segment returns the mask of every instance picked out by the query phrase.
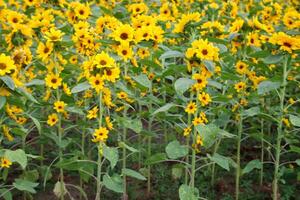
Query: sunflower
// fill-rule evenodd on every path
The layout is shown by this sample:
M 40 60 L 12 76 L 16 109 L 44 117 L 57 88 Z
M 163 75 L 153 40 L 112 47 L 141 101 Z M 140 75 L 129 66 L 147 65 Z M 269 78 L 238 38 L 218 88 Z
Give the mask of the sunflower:
M 234 87 L 237 92 L 241 92 L 241 91 L 245 90 L 246 86 L 247 85 L 243 82 L 238 82 L 240 83 L 236 83 Z
M 196 57 L 202 60 L 218 60 L 219 50 L 218 48 L 213 46 L 212 43 L 209 43 L 208 40 L 199 39 L 192 42 L 192 47 L 187 49 L 187 50 L 186 54 L 188 58 L 191 58 L 196 55 Z
M 300 49 L 300 39 L 296 37 L 293 37 L 282 32 L 280 32 L 272 35 L 269 40 L 270 43 L 280 45 L 280 49 L 287 52 L 292 53 L 293 50 L 297 50 Z
M 54 104 L 54 109 L 59 113 L 63 113 L 65 110 L 65 108 L 67 104 L 65 102 L 61 101 L 56 101 Z
M 6 56 L 6 55 L 2 53 L 0 56 L 0 76 L 5 76 L 3 75 L 9 74 L 17 69 L 16 68 L 16 67 L 13 60 L 8 56 Z
M 47 60 L 52 52 L 53 50 L 53 43 L 52 43 L 49 41 L 48 40 L 45 44 L 41 42 L 39 44 L 37 48 L 37 57 L 42 59 L 42 61 L 47 61 Z
M 98 74 L 95 76 L 88 77 L 90 78 L 88 80 L 92 88 L 95 89 L 97 93 L 98 93 L 103 90 L 104 86 L 104 81 L 102 77 L 101 78 L 100 74 Z
M 113 123 L 111 121 L 109 116 L 106 116 L 105 119 L 106 124 L 109 130 L 112 130 L 113 128 Z
M 13 26 L 16 26 L 20 24 L 24 21 L 24 15 L 15 11 L 8 10 L 10 11 L 7 14 L 7 22 Z
M 121 42 L 128 42 L 133 41 L 134 35 L 134 30 L 130 25 L 126 24 L 123 24 L 116 28 L 116 29 L 111 35 L 114 39 L 115 40 Z
M 184 130 L 183 135 L 186 136 L 190 135 L 191 131 L 192 131 L 191 127 L 186 127 Z
M 104 70 L 104 72 L 103 79 L 114 83 L 116 80 L 117 79 L 118 79 L 120 75 L 120 71 L 119 67 L 115 67 L 113 68 L 109 68 Z
M 51 126 L 53 126 L 57 123 L 58 119 L 58 118 L 57 114 L 53 113 L 54 114 L 48 115 L 48 117 L 47 124 Z
M 247 69 L 248 65 L 247 64 L 241 61 L 238 61 L 235 66 L 236 68 L 237 73 L 242 74 L 246 74 L 248 71 L 248 67 Z
M 94 62 L 93 62 L 96 66 L 98 68 L 108 68 L 115 67 L 115 62 L 113 58 L 108 55 L 110 54 L 108 54 L 103 51 L 101 53 L 96 55 L 94 59 Z
M 123 92 L 122 90 L 121 92 L 117 93 L 117 97 L 120 99 L 127 99 L 128 97 L 127 93 Z
M 62 78 L 60 78 L 58 74 L 53 74 L 51 73 L 47 75 L 45 79 L 46 85 L 46 86 L 50 88 L 57 89 L 60 85 L 61 87 L 62 82 Z
M 56 29 L 52 27 L 50 30 L 45 33 L 45 37 L 47 40 L 48 41 L 53 42 L 60 41 L 62 40 L 62 36 L 65 34 L 59 30 Z
M 12 163 L 9 159 L 5 158 L 1 158 L 1 166 L 0 164 L 1 168 L 9 168 L 12 164 Z
M 210 95 L 208 93 L 202 92 L 202 93 L 198 95 L 198 99 L 201 103 L 202 106 L 206 106 L 207 105 L 212 101 Z
M 133 52 L 131 46 L 130 47 L 129 43 L 125 42 L 121 42 L 121 43 L 122 44 L 118 45 L 117 50 L 118 55 L 124 60 L 127 61 L 127 60 L 132 58 L 133 56 Z
M 11 134 L 10 135 L 9 128 L 5 125 L 2 126 L 3 131 L 3 135 L 5 136 L 7 140 L 11 142 L 12 140 L 13 142 L 14 138 Z
M 196 74 L 193 74 L 192 79 L 197 81 L 196 82 L 194 85 L 195 89 L 200 90 L 201 90 L 206 87 L 207 83 L 208 83 L 206 77 L 203 75 L 198 73 L 194 73 Z
M 194 114 L 196 112 L 197 108 L 197 106 L 195 102 L 190 101 L 187 106 L 186 105 L 185 112 L 187 112 L 189 114 Z
M 260 41 L 258 33 L 254 32 L 250 32 L 247 36 L 247 45 L 251 46 L 260 47 L 261 45 L 261 41 Z
M 89 119 L 93 119 L 97 118 L 97 114 L 99 110 L 97 106 L 95 106 L 95 107 L 88 111 L 87 118 Z
M 85 4 L 78 3 L 78 6 L 77 4 L 74 10 L 76 15 L 76 18 L 77 16 L 79 20 L 80 19 L 84 20 L 88 18 L 91 13 L 90 7 L 87 5 L 83 5 Z
M 93 134 L 94 139 L 93 137 L 92 141 L 95 142 L 105 142 L 108 137 L 108 133 L 109 133 L 108 129 L 105 127 L 100 127 L 100 128 L 95 130 Z

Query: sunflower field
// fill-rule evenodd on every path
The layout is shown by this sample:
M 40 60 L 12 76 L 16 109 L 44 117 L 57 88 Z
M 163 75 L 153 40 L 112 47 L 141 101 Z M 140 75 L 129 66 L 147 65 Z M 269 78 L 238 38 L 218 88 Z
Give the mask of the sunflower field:
M 88 0 L 0 0 L 0 199 L 9 200 L 209 200 L 297 200 L 300 193 L 300 0 Z

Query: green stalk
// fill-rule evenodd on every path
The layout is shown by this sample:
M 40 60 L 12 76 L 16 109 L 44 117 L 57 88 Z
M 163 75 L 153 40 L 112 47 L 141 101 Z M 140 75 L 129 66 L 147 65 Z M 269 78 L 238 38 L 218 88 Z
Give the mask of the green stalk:
M 262 118 L 261 123 L 261 163 L 262 163 L 260 171 L 260 186 L 262 186 L 263 182 L 264 164 L 263 166 L 264 160 L 264 136 L 263 138 L 264 134 L 264 121 Z
M 152 166 L 148 165 L 147 172 L 147 194 L 150 195 L 151 189 L 151 167 Z M 148 159 L 151 155 L 151 144 L 152 138 L 150 135 L 148 138 L 147 151 L 147 153 Z M 152 116 L 149 121 L 148 127 L 148 131 L 151 131 L 152 123 L 152 119 L 153 121 Z M 152 110 L 152 106 L 150 102 L 149 111 L 151 111 Z
M 274 173 L 273 188 L 273 200 L 278 200 L 279 198 L 278 193 L 279 193 L 278 189 L 279 169 L 280 162 L 281 146 L 281 141 L 284 133 L 283 128 L 282 120 L 284 116 L 284 103 L 286 88 L 287 71 L 288 57 L 285 57 L 285 59 L 283 69 L 283 76 L 282 85 L 283 87 L 281 91 L 280 102 L 280 107 L 281 113 L 279 117 L 278 124 L 276 144 L 275 167 Z
M 141 167 L 142 153 L 141 154 L 142 142 L 142 138 L 141 134 L 138 134 L 138 144 L 140 152 L 139 150 L 138 155 L 138 168 L 140 169 Z M 140 114 L 142 111 L 142 107 L 140 103 L 138 101 L 138 108 Z
M 235 199 L 238 200 L 239 198 L 240 181 L 241 168 L 240 163 L 240 152 L 241 144 L 241 140 L 243 129 L 243 120 L 242 115 L 240 115 L 240 119 L 238 125 L 238 130 L 237 147 L 237 161 L 236 172 L 235 195 Z
M 127 183 L 126 176 L 127 175 L 123 174 L 123 200 L 126 200 L 127 198 Z M 126 168 L 126 149 L 125 145 L 123 145 L 123 149 L 122 168 L 124 171 Z M 126 145 L 127 132 L 127 128 L 125 126 L 123 129 L 123 141 Z M 123 116 L 125 120 L 127 117 L 127 110 L 125 107 L 124 109 Z
M 188 168 L 186 168 L 185 171 L 185 183 L 187 186 L 188 182 L 188 176 L 189 176 L 188 172 Z M 186 143 L 187 147 L 191 147 L 190 146 L 190 135 L 188 135 L 186 139 Z M 189 148 L 188 148 L 188 152 L 186 158 L 185 157 L 186 163 L 189 163 L 189 152 L 190 154 Z M 191 116 L 192 115 L 188 114 L 188 127 L 191 123 Z
M 215 163 L 212 164 L 212 169 L 211 182 L 211 186 L 213 186 L 215 182 Z M 215 153 L 216 153 L 221 142 L 221 140 L 220 138 L 214 146 L 213 156 Z
M 100 200 L 101 186 L 101 171 L 102 155 L 102 145 L 101 141 L 98 145 L 98 153 L 97 170 L 97 184 L 96 195 L 95 200 Z M 100 90 L 99 101 L 99 129 L 102 125 L 102 118 L 103 114 L 102 105 L 102 93 Z
M 61 121 L 61 114 L 59 114 L 58 131 L 59 148 L 59 159 L 61 163 L 63 159 L 63 152 L 61 147 L 62 141 L 62 136 L 63 132 L 62 134 Z M 60 168 L 60 178 L 61 194 L 62 194 L 60 198 L 62 200 L 64 200 L 64 192 L 65 194 L 64 187 L 64 175 L 63 168 Z

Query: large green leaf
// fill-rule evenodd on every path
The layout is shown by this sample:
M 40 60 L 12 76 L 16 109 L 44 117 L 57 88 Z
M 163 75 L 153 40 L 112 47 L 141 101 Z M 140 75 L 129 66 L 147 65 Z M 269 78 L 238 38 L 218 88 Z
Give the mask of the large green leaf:
M 186 156 L 188 153 L 188 147 L 186 146 L 180 145 L 179 141 L 176 140 L 171 142 L 166 146 L 166 150 L 165 148 L 167 154 L 169 158 L 174 159 L 175 159 Z
M 146 76 L 148 75 L 142 74 L 139 75 L 134 77 L 132 77 L 136 82 L 144 87 L 149 88 L 147 89 L 151 89 L 152 85 L 152 84 L 148 77 Z
M 265 94 L 266 93 L 279 88 L 281 84 L 280 83 L 280 82 L 265 81 L 261 82 L 258 86 L 257 91 L 258 89 L 258 94 L 261 95 Z
M 0 79 L 3 81 L 6 86 L 12 90 L 16 89 L 15 88 L 15 86 L 14 82 L 12 78 L 8 76 L 1 76 Z
M 128 176 L 135 178 L 139 180 L 147 180 L 143 175 L 138 172 L 135 171 L 130 169 L 124 168 L 126 169 L 122 169 L 122 173 Z
M 86 81 L 87 82 L 80 83 L 71 89 L 72 94 L 73 93 L 77 93 L 87 90 L 91 87 L 89 83 Z
M 150 165 L 158 163 L 163 162 L 166 160 L 167 160 L 167 155 L 164 153 L 157 153 L 153 155 L 146 159 L 147 160 L 143 163 L 146 165 Z
M 103 147 L 103 155 L 106 159 L 110 161 L 111 166 L 112 170 L 116 165 L 118 161 L 119 157 L 118 151 L 117 148 L 109 147 L 105 145 Z
M 300 127 L 300 117 L 294 115 L 290 115 L 290 120 L 293 125 L 297 127 Z
M 211 124 L 205 125 L 201 124 L 197 126 L 196 125 L 196 129 L 202 138 L 203 142 L 203 146 L 207 148 L 211 147 L 215 142 L 217 138 L 220 131 L 221 131 L 218 127 L 213 124 Z
M 15 179 L 15 183 L 14 181 L 13 186 L 17 189 L 21 191 L 27 191 L 31 193 L 36 193 L 35 189 L 33 189 L 39 185 L 39 183 L 32 182 L 27 180 L 21 179 Z
M 20 164 L 23 169 L 25 169 L 27 165 L 27 157 L 25 153 L 22 149 L 18 149 L 16 150 L 7 150 L 6 149 L 5 154 L 4 156 L 10 160 L 12 162 L 16 162 Z
M 0 110 L 3 108 L 6 103 L 6 97 L 2 96 L 0 96 Z
M 123 189 L 122 180 L 119 176 L 115 175 L 111 177 L 107 174 L 106 173 L 103 177 L 103 183 L 107 189 L 111 190 L 118 193 L 123 193 Z
M 221 167 L 227 170 L 228 172 L 229 170 L 229 162 L 228 158 L 217 153 L 216 153 L 212 156 L 211 157 L 208 153 L 208 158 L 212 161 L 216 163 Z
M 283 55 L 278 55 L 279 54 L 275 55 L 271 55 L 264 58 L 263 61 L 265 64 L 274 64 L 279 62 L 283 59 Z
M 3 197 L 4 199 L 5 200 L 12 200 L 12 193 L 7 189 L 0 189 L 0 197 Z
M 118 118 L 121 120 L 121 124 L 125 127 L 130 129 L 137 133 L 139 133 L 143 130 L 143 126 L 141 121 L 140 119 L 136 119 L 122 118 Z
M 245 174 L 250 172 L 254 169 L 261 169 L 262 165 L 261 161 L 257 159 L 250 161 L 245 167 L 242 171 L 242 174 Z
M 172 103 L 167 103 L 167 104 L 161 107 L 152 113 L 152 115 L 154 115 L 161 112 L 166 112 L 167 111 L 174 106 L 176 105 Z
M 199 193 L 198 189 L 190 187 L 190 186 L 184 184 L 180 186 L 179 191 L 179 196 L 180 200 L 198 200 Z
M 183 95 L 183 93 L 189 89 L 195 82 L 194 80 L 187 78 L 178 78 L 180 79 L 176 80 L 175 85 L 174 83 L 175 91 L 178 93 L 176 94 Z

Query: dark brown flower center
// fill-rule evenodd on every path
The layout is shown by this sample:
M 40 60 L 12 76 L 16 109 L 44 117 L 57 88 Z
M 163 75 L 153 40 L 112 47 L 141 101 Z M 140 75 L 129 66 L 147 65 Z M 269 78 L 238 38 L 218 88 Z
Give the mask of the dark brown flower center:
M 208 53 L 209 52 L 205 49 L 203 49 L 202 52 L 203 55 L 207 55 Z
M 128 34 L 126 33 L 122 33 L 120 36 L 121 39 L 124 40 L 128 39 Z
M 4 63 L 0 63 L 0 69 L 3 70 L 7 68 L 7 65 Z
M 56 78 L 52 78 L 54 79 L 51 79 L 51 81 L 53 84 L 57 83 L 57 79 Z
M 49 52 L 51 50 L 47 47 L 45 47 L 44 52 L 45 54 Z

